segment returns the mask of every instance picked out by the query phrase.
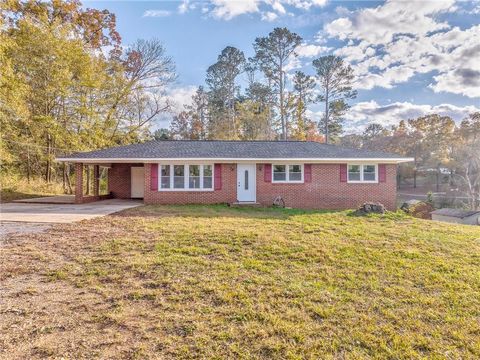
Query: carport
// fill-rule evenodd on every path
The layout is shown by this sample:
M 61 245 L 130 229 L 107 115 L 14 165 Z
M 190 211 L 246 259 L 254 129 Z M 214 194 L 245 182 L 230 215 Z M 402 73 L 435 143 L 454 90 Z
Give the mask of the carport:
M 70 199 L 64 196 L 60 199 L 56 200 L 52 198 L 51 202 L 48 198 L 42 202 L 55 203 L 67 203 L 84 204 L 109 199 L 143 199 L 145 183 L 144 167 L 144 163 L 116 162 L 98 161 L 94 159 L 84 159 L 81 161 L 74 159 L 58 158 L 57 161 L 61 161 L 73 163 L 75 167 L 75 196 Z

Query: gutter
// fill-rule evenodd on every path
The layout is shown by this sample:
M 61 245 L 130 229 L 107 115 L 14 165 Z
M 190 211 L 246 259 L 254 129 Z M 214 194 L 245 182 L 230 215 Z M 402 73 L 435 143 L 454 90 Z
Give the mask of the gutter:
M 202 162 L 233 163 L 262 163 L 281 162 L 290 163 L 294 162 L 311 163 L 366 163 L 371 162 L 375 163 L 396 164 L 414 161 L 414 158 L 70 158 L 66 157 L 64 158 L 57 158 L 54 160 L 61 162 L 84 163 L 100 164 L 103 163 L 146 163 L 179 162 Z

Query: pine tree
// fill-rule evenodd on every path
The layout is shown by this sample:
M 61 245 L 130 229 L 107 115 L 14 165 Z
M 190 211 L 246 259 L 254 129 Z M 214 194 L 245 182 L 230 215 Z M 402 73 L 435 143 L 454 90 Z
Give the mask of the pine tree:
M 281 131 L 282 139 L 287 140 L 288 136 L 287 132 L 288 126 L 286 118 L 287 116 L 287 107 L 285 90 L 286 84 L 286 67 L 292 56 L 296 56 L 295 49 L 300 45 L 302 38 L 298 35 L 289 31 L 287 28 L 276 28 L 266 37 L 256 38 L 254 43 L 255 59 L 265 76 L 273 85 L 274 92 L 277 96 L 277 106 L 280 117 Z
M 354 77 L 353 70 L 350 65 L 345 64 L 343 60 L 337 56 L 330 55 L 315 59 L 312 63 L 316 70 L 316 75 L 318 84 L 323 93 L 318 100 L 324 103 L 324 115 L 321 124 L 325 132 L 325 142 L 328 143 L 331 137 L 335 138 L 342 133 L 342 119 L 349 106 L 346 101 L 356 97 L 357 92 L 352 89 Z

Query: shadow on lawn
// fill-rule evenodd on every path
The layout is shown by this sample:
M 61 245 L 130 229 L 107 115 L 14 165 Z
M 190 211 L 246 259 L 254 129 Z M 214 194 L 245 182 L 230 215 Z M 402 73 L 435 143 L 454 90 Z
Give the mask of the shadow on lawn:
M 231 207 L 226 204 L 220 204 L 216 205 L 148 205 L 126 210 L 110 215 L 116 217 L 169 217 L 182 216 L 210 218 L 219 217 L 236 217 L 274 219 L 285 219 L 292 216 L 316 214 L 334 214 L 344 212 L 336 210 L 313 210 L 291 209 L 268 207 Z

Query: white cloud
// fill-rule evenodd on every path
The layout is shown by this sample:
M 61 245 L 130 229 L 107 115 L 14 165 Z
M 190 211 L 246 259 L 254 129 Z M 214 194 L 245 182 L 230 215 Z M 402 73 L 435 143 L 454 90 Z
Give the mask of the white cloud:
M 382 44 L 392 41 L 395 34 L 410 33 L 417 35 L 424 35 L 430 32 L 445 29 L 450 26 L 446 23 L 439 23 L 433 19 L 433 15 L 448 11 L 452 6 L 455 0 L 437 1 L 390 1 L 374 8 L 366 8 L 353 13 L 353 17 L 346 17 L 340 18 L 326 25 L 325 29 L 328 34 L 343 40 L 348 39 L 356 39 L 365 40 L 372 44 Z
M 195 5 L 190 3 L 190 1 L 188 0 L 183 0 L 181 4 L 178 7 L 178 12 L 181 14 L 183 14 L 190 10 L 195 9 Z
M 241 15 L 253 13 L 259 13 L 261 16 L 261 20 L 270 22 L 281 16 L 290 14 L 285 7 L 300 9 L 307 11 L 314 7 L 322 7 L 327 4 L 327 0 L 212 0 L 208 3 L 213 7 L 208 11 L 214 18 L 225 20 L 230 20 Z M 182 13 L 186 11 L 184 4 L 183 4 L 178 8 L 182 7 Z
M 327 0 L 282 0 L 287 4 L 293 6 L 299 9 L 309 10 L 311 7 L 315 6 L 322 7 L 326 5 L 327 4 Z
M 220 19 L 229 20 L 237 16 L 249 13 L 255 13 L 259 11 L 258 4 L 258 0 L 212 0 L 212 4 L 214 5 L 214 9 L 212 11 L 213 16 Z
M 304 43 L 305 44 L 301 44 L 296 50 L 296 54 L 297 53 L 299 57 L 308 58 L 312 58 L 318 56 L 331 50 L 331 48 L 324 46 L 312 44 L 308 44 Z
M 179 112 L 184 110 L 184 105 L 190 105 L 192 102 L 192 96 L 196 93 L 197 87 L 192 85 L 188 85 L 183 87 L 177 87 L 169 89 L 167 93 L 168 100 L 172 104 L 174 112 Z
M 274 12 L 263 12 L 261 18 L 261 20 L 271 22 L 278 18 L 278 15 Z
M 408 2 L 388 1 L 383 5 L 355 11 L 326 25 L 323 33 L 333 38 L 344 40 L 346 45 L 337 49 L 334 54 L 342 57 L 353 66 L 358 78 L 356 85 L 358 89 L 371 89 L 375 87 L 392 88 L 397 84 L 409 81 L 414 75 L 434 72 L 433 83 L 428 86 L 436 92 L 444 91 L 472 97 L 480 97 L 480 90 L 478 76 L 480 69 L 480 24 L 464 30 L 457 27 L 452 27 L 447 23 L 437 21 L 436 14 L 454 10 L 453 0 L 443 1 Z
M 480 97 L 480 71 L 466 68 L 458 68 L 456 69 L 452 69 L 447 72 L 433 77 L 436 83 L 429 86 L 436 92 L 449 92 L 461 94 L 468 97 Z
M 362 132 L 367 125 L 371 123 L 378 123 L 386 127 L 398 124 L 402 120 L 407 120 L 411 118 L 415 118 L 429 114 L 438 114 L 444 116 L 449 116 L 457 122 L 461 121 L 471 113 L 480 111 L 480 108 L 473 106 L 465 106 L 463 107 L 450 104 L 430 105 L 424 105 L 414 104 L 410 102 L 399 102 L 383 105 L 378 104 L 375 100 L 354 104 L 345 116 L 345 127 L 347 132 Z
M 277 12 L 279 14 L 286 14 L 286 11 L 284 7 L 281 3 L 280 1 L 273 1 L 271 4 L 273 10 Z
M 146 10 L 143 15 L 143 17 L 166 17 L 171 15 L 171 12 L 166 10 Z

